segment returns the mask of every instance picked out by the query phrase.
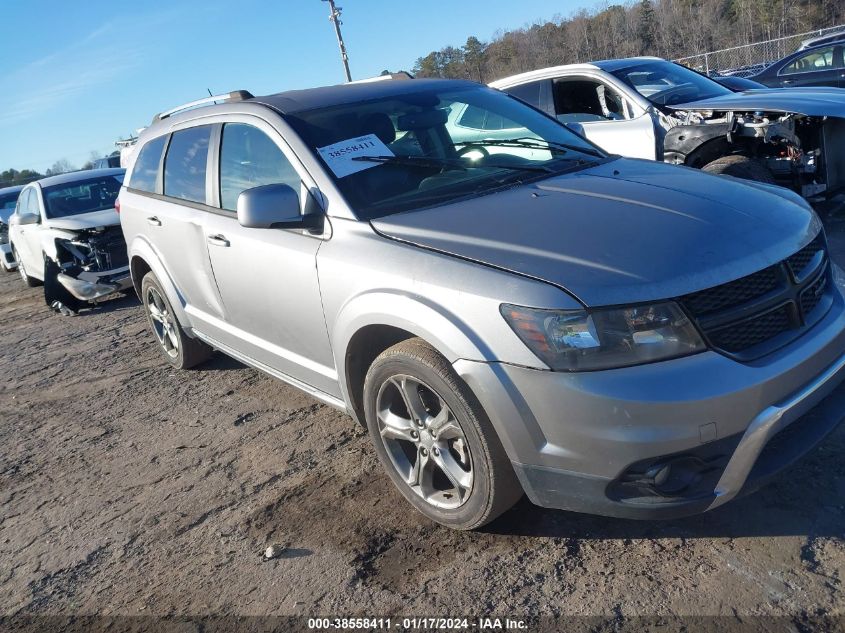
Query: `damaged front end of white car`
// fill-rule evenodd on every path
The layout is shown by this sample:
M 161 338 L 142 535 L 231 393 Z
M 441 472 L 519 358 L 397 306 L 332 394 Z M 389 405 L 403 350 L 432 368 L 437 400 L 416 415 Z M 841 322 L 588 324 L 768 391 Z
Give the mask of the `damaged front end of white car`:
M 837 88 L 788 88 L 779 89 L 750 90 L 737 93 L 728 92 L 683 103 L 655 103 L 654 94 L 649 96 L 664 134 L 663 145 L 663 161 L 746 178 L 773 182 L 790 188 L 810 200 L 845 190 L 845 90 Z
M 45 257 L 45 302 L 61 313 L 76 312 L 87 303 L 129 288 L 131 284 L 125 242 L 120 225 L 80 229 L 76 231 L 56 230 L 53 235 L 53 249 Z

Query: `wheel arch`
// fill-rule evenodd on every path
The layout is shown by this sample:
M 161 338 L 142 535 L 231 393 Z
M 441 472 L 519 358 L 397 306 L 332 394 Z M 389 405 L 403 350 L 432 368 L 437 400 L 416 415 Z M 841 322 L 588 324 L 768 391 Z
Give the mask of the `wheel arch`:
M 345 305 L 336 321 L 332 336 L 337 367 L 342 369 L 340 376 L 341 391 L 351 413 L 360 423 L 364 423 L 362 400 L 364 379 L 371 364 L 382 352 L 400 341 L 414 337 L 421 338 L 451 363 L 461 358 L 482 359 L 491 357 L 490 351 L 454 314 L 419 297 L 381 292 L 360 295 Z
M 142 240 L 136 240 L 129 249 L 130 273 L 134 288 L 140 300 L 144 301 L 141 295 L 141 284 L 144 276 L 149 272 L 154 273 L 166 295 L 180 324 L 187 329 L 190 336 L 190 320 L 185 310 L 186 301 L 176 285 L 168 273 L 154 249 L 150 244 Z
M 668 130 L 663 141 L 664 157 L 672 162 L 681 162 L 686 166 L 698 168 L 720 156 L 732 153 L 731 144 L 726 137 L 730 129 L 727 124 L 718 125 L 678 125 Z

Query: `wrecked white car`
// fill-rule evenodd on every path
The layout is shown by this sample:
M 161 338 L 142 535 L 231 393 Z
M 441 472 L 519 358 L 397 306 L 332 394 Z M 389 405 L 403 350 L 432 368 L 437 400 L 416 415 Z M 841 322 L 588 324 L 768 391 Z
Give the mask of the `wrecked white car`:
M 77 172 L 49 177 L 27 185 L 20 193 L 15 212 L 10 218 L 9 235 L 12 250 L 22 279 L 29 286 L 44 285 L 44 295 L 47 305 L 66 315 L 75 313 L 89 302 L 131 287 L 126 246 L 115 205 L 125 171 L 121 169 L 101 169 Z
M 809 199 L 819 199 L 845 189 L 845 89 L 836 88 L 799 88 L 732 91 L 709 78 L 683 66 L 658 58 L 632 58 L 542 69 L 502 79 L 490 84 L 546 112 L 611 153 L 662 161 L 789 187 Z

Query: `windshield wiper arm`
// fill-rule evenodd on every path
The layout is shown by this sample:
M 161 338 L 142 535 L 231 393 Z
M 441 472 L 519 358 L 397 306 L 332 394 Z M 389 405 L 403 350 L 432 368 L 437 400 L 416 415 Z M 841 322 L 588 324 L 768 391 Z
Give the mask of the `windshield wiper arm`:
M 420 166 L 439 167 L 450 167 L 464 170 L 468 167 L 459 160 L 445 159 L 432 157 L 405 155 L 377 155 L 375 156 L 360 156 L 352 158 L 351 160 L 358 161 L 382 163 L 390 163 L 404 165 Z
M 539 149 L 558 150 L 565 154 L 568 151 L 574 151 L 591 155 L 599 158 L 603 158 L 602 154 L 593 148 L 556 141 L 551 141 L 543 139 L 530 137 L 520 137 L 509 139 L 492 139 L 462 142 L 455 145 L 468 146 L 484 146 L 521 147 L 535 149 Z
M 434 166 L 436 167 L 447 166 L 455 169 L 466 170 L 474 165 L 467 164 L 460 159 L 435 158 L 431 157 L 393 155 L 395 156 L 361 156 L 352 158 L 352 160 L 385 163 L 426 166 Z M 481 167 L 486 167 L 550 173 L 554 171 L 547 167 L 540 166 L 500 164 L 485 162 Z

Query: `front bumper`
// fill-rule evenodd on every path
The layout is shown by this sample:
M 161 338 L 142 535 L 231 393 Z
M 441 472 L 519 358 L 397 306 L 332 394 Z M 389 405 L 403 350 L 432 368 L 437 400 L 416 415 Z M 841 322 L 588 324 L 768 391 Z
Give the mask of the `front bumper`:
M 714 352 L 653 364 L 601 372 L 557 373 L 495 363 L 455 362 L 455 367 L 479 399 L 499 435 L 528 497 L 538 505 L 605 515 L 635 518 L 671 518 L 706 511 L 762 484 L 770 476 L 808 452 L 845 417 L 845 388 L 835 389 L 845 377 L 845 302 L 838 291 L 829 313 L 806 334 L 787 347 L 753 363 L 740 363 Z
M 75 278 L 62 272 L 57 275 L 58 280 L 66 290 L 79 300 L 90 301 L 127 289 L 133 286 L 128 266 L 113 270 L 102 272 L 83 272 Z
M 0 258 L 2 261 L 3 268 L 9 271 L 16 269 L 18 264 L 14 257 L 10 243 L 5 243 L 0 245 Z

